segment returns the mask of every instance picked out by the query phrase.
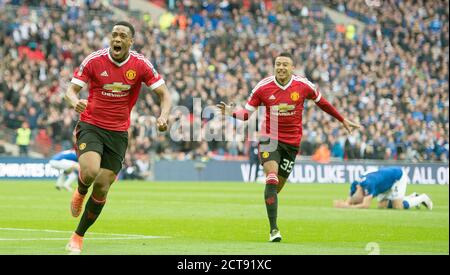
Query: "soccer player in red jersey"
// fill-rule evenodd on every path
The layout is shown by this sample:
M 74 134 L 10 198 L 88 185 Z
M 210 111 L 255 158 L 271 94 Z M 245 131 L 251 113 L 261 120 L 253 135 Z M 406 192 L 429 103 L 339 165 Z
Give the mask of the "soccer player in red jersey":
M 128 130 L 130 123 L 130 113 L 138 98 L 142 83 L 146 84 L 154 92 L 160 97 L 161 112 L 157 122 L 157 127 L 162 131 L 167 130 L 167 121 L 171 106 L 170 95 L 163 79 L 154 68 L 150 61 L 142 55 L 130 50 L 134 37 L 134 28 L 130 23 L 122 21 L 115 24 L 112 29 L 110 41 L 110 47 L 94 52 L 88 56 L 74 73 L 71 83 L 65 95 L 65 99 L 68 105 L 80 113 L 80 118 L 75 130 L 77 153 L 80 166 L 78 181 L 78 186 L 73 195 L 71 203 L 71 209 L 73 217 L 78 217 L 81 213 L 84 199 L 90 186 L 94 185 L 91 195 L 87 201 L 82 217 L 66 248 L 73 253 L 81 253 L 83 237 L 88 228 L 94 223 L 101 211 L 106 201 L 107 194 L 122 166 L 128 144 Z M 85 85 L 89 87 L 88 99 L 79 99 L 78 94 Z
M 316 86 L 304 77 L 293 74 L 294 66 L 291 54 L 282 52 L 274 61 L 274 68 L 275 74 L 260 81 L 253 89 L 244 109 L 236 110 L 231 106 L 223 102 L 217 105 L 222 114 L 231 116 L 241 120 L 247 120 L 259 105 L 264 105 L 266 110 L 265 120 L 261 135 L 266 137 L 265 141 L 260 141 L 259 154 L 266 176 L 266 182 L 264 194 L 267 212 L 270 224 L 270 241 L 277 242 L 281 241 L 281 235 L 277 225 L 278 194 L 282 189 L 293 167 L 302 136 L 302 115 L 305 99 L 313 100 L 321 109 L 339 120 L 347 131 L 351 133 L 353 128 L 360 128 L 358 124 L 344 118 L 322 95 Z

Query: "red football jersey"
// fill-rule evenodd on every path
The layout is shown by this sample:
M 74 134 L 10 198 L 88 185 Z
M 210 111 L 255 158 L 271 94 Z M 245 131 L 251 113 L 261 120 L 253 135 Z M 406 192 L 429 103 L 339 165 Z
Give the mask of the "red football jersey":
M 321 98 L 321 94 L 318 90 L 315 85 L 302 76 L 293 75 L 290 81 L 284 87 L 275 80 L 275 76 L 268 77 L 259 82 L 252 91 L 245 108 L 250 111 L 255 111 L 258 106 L 264 105 L 266 110 L 265 119 L 262 125 L 261 134 L 275 140 L 295 146 L 299 146 L 302 135 L 302 114 L 304 107 L 304 100 L 309 99 L 313 100 L 317 103 Z M 275 123 L 276 118 L 278 122 L 276 126 Z M 270 121 L 273 123 L 272 128 Z M 278 129 L 274 128 L 273 126 L 278 127 Z
M 89 55 L 75 71 L 71 82 L 82 87 L 88 84 L 89 88 L 89 92 L 87 108 L 81 113 L 80 120 L 87 123 L 92 124 L 104 129 L 116 131 L 127 131 L 130 125 L 130 113 L 138 98 L 142 83 L 144 83 L 153 90 L 162 85 L 164 81 L 151 64 L 143 55 L 139 54 L 134 51 L 130 51 L 128 58 L 121 63 L 115 62 L 109 53 L 109 48 L 105 48 Z

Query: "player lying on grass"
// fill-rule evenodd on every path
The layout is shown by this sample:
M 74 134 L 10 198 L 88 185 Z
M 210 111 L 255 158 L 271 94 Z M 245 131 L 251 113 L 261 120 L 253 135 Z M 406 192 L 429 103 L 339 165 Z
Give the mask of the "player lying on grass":
M 76 181 L 78 177 L 79 164 L 78 163 L 76 152 L 72 149 L 73 150 L 65 150 L 60 152 L 56 154 L 50 159 L 49 164 L 54 168 L 60 170 L 60 174 L 56 182 L 55 188 L 59 191 L 62 187 L 68 191 L 72 191 L 71 186 L 72 182 Z
M 385 167 L 387 168 L 382 168 L 377 171 L 365 174 L 359 179 L 353 182 L 350 187 L 350 195 L 345 201 L 341 200 L 334 201 L 334 206 L 338 208 L 369 208 L 374 197 L 377 197 L 378 201 L 378 208 L 408 209 L 413 207 L 417 207 L 423 204 L 430 210 L 433 208 L 433 204 L 430 198 L 425 194 L 421 194 L 413 193 L 405 197 L 407 185 L 407 176 L 400 167 Z

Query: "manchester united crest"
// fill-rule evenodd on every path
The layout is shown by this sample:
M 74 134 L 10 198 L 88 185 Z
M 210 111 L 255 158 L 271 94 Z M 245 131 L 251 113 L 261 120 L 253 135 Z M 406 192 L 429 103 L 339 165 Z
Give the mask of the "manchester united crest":
M 290 98 L 294 101 L 295 101 L 299 100 L 300 96 L 298 92 L 293 92 L 290 94 Z
M 269 156 L 269 152 L 263 152 L 262 155 L 263 158 L 268 158 Z
M 132 70 L 128 70 L 126 73 L 126 76 L 128 80 L 132 80 L 135 79 L 136 75 L 136 71 Z

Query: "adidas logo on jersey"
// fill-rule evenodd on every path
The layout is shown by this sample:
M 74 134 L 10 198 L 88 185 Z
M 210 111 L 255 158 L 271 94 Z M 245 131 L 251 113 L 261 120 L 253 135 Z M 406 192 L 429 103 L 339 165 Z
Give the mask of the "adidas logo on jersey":
M 104 71 L 99 75 L 102 76 L 107 77 L 108 75 L 109 74 L 105 71 Z
M 274 95 L 272 95 L 268 98 L 271 100 L 275 100 L 276 99 Z

